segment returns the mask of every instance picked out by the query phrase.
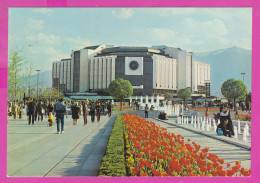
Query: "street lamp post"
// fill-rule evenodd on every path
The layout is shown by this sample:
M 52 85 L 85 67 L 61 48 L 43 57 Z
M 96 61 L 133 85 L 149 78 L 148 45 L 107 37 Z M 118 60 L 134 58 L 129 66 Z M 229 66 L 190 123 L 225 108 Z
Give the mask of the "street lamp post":
M 40 70 L 35 70 L 38 72 L 37 77 L 37 101 L 38 99 L 38 86 L 39 74 Z
M 244 75 L 247 73 L 241 73 L 243 76 L 243 83 L 244 81 Z

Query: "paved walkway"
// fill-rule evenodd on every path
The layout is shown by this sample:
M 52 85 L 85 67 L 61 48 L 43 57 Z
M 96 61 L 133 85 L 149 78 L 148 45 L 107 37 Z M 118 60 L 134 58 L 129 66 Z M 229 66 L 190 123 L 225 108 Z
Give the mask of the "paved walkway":
M 161 120 L 161 121 L 151 118 L 148 118 L 149 121 L 153 121 L 154 122 L 158 125 L 160 125 L 168 130 L 169 132 L 177 134 L 181 134 L 185 139 L 189 138 L 196 143 L 201 145 L 201 148 L 208 147 L 210 148 L 209 153 L 217 154 L 219 157 L 224 159 L 226 164 L 227 163 L 235 163 L 235 161 L 241 161 L 241 165 L 247 169 L 251 168 L 251 150 L 248 149 L 246 145 L 245 146 L 242 141 L 241 143 L 242 148 L 233 144 L 236 144 L 231 142 L 233 141 L 227 142 L 223 141 L 213 137 L 209 137 L 202 134 L 205 133 L 206 134 L 208 132 L 204 132 L 200 131 L 200 133 L 195 133 L 192 131 L 184 129 L 186 128 L 181 128 L 178 126 L 184 126 L 186 125 L 175 124 L 171 121 L 165 121 Z M 228 137 L 222 137 L 228 139 L 226 140 L 230 140 L 230 138 Z M 234 140 L 238 141 L 239 140 L 233 139 Z M 244 149 L 243 146 L 245 147 Z
M 45 177 L 74 176 L 98 176 L 98 169 L 100 165 L 106 149 L 108 139 L 115 120 L 115 115 L 110 118 L 101 116 L 101 123 L 91 123 L 89 116 L 87 126 L 83 126 L 83 118 L 80 118 L 78 125 L 73 125 L 71 117 L 65 119 L 65 134 L 56 134 L 56 122 L 53 127 L 48 127 L 45 117 L 44 122 L 36 122 L 35 125 L 28 125 L 27 119 L 19 120 L 13 120 L 10 118 L 8 122 L 8 131 L 7 174 L 12 177 L 40 177 L 47 176 Z
M 47 119 L 44 119 L 44 122 L 36 122 L 35 125 L 28 125 L 27 119 L 19 120 L 14 120 L 10 118 L 8 122 L 7 172 L 8 176 L 13 177 L 54 177 L 97 176 L 99 167 L 102 159 L 105 153 L 107 144 L 116 117 L 114 114 L 112 117 L 102 116 L 100 124 L 96 122 L 94 123 L 88 122 L 87 126 L 83 126 L 83 119 L 80 118 L 78 125 L 73 125 L 71 117 L 65 119 L 65 134 L 56 134 L 56 124 L 52 127 L 48 127 Z M 180 134 L 186 138 L 188 138 L 204 147 L 209 147 L 211 153 L 217 154 L 227 162 L 233 162 L 240 160 L 245 168 L 250 168 L 251 162 L 251 151 L 247 149 L 200 134 L 184 129 L 179 126 L 174 126 L 173 122 L 165 121 L 165 122 L 150 118 L 148 120 L 153 121 L 157 124 L 167 128 L 169 132 Z M 88 121 L 90 121 L 90 117 L 88 117 Z M 118 113 L 122 112 L 114 112 Z

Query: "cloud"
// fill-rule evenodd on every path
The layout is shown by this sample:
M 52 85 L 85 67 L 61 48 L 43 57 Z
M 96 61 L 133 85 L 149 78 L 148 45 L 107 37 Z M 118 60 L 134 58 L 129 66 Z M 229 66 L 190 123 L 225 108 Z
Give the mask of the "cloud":
M 71 49 L 77 50 L 78 49 L 88 46 L 93 45 L 93 41 L 92 43 L 88 38 L 84 38 L 80 36 L 76 37 L 74 37 L 66 38 L 65 41 L 66 41 L 69 46 L 70 44 Z
M 27 25 L 26 29 L 24 29 L 26 33 L 30 33 L 34 31 L 40 31 L 42 30 L 44 26 L 43 24 L 44 24 L 43 20 L 36 19 L 30 18 L 32 17 L 28 17 L 24 20 L 27 22 L 25 22 Z
M 127 19 L 134 15 L 134 10 L 129 8 L 121 8 L 119 9 L 113 9 L 112 11 L 112 15 L 116 17 L 116 18 L 123 19 Z
M 49 8 L 34 8 L 33 12 L 34 11 L 36 13 L 37 13 L 45 15 L 49 15 L 54 11 Z

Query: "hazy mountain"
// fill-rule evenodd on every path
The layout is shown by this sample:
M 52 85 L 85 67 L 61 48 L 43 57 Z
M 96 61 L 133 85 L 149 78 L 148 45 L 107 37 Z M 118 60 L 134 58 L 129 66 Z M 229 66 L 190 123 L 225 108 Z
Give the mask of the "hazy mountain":
M 52 87 L 52 71 L 50 70 L 46 70 L 48 71 L 40 72 L 39 73 L 39 78 L 38 83 L 39 81 L 39 87 L 50 88 Z M 30 83 L 31 87 L 33 87 L 37 86 L 37 74 L 33 74 L 35 75 L 31 75 L 31 79 Z M 23 82 L 27 81 L 26 80 L 25 76 L 24 78 L 21 78 L 22 83 Z
M 243 80 L 243 75 L 242 77 L 241 73 L 246 73 L 244 79 L 244 81 L 248 89 L 248 91 L 251 91 L 251 71 L 252 61 L 251 57 L 252 53 L 251 50 L 247 50 L 239 47 L 232 47 L 230 48 L 222 49 L 210 52 L 194 53 L 193 57 L 196 61 L 197 60 L 210 64 L 211 64 L 211 95 L 216 96 L 222 96 L 221 91 L 221 87 L 223 82 L 230 78 L 240 79 Z

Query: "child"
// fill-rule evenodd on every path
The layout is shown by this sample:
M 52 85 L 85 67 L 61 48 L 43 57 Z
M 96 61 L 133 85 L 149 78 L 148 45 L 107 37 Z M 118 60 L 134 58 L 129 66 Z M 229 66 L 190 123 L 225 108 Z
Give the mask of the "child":
M 48 120 L 49 124 L 49 126 L 52 126 L 53 124 L 53 117 L 52 112 L 49 112 Z

